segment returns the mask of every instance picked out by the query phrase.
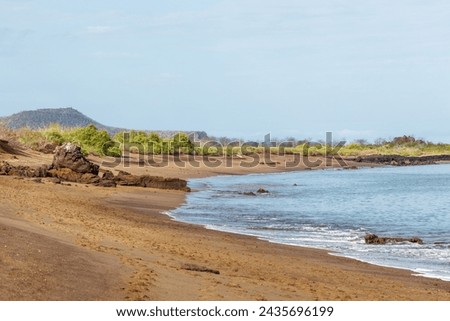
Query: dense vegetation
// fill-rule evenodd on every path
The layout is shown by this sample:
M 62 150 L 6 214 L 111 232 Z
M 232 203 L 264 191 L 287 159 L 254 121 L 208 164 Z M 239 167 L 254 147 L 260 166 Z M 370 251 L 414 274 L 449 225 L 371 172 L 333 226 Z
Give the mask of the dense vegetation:
M 111 137 L 107 131 L 98 129 L 95 125 L 89 125 L 85 127 L 65 129 L 56 124 L 43 129 L 34 130 L 25 128 L 14 130 L 4 129 L 0 130 L 0 138 L 19 143 L 23 146 L 33 149 L 46 152 L 52 152 L 55 147 L 66 142 L 71 142 L 80 145 L 84 153 L 105 156 L 120 156 L 124 153 L 157 154 L 173 155 L 184 154 L 209 155 L 213 156 L 248 155 L 267 152 L 274 154 L 300 154 L 306 156 L 321 156 L 337 154 L 344 156 L 389 155 L 416 156 L 450 154 L 450 144 L 437 144 L 416 139 L 410 136 L 397 137 L 390 141 L 379 139 L 374 144 L 361 140 L 339 147 L 305 141 L 293 141 L 276 144 L 270 148 L 254 142 L 248 143 L 242 143 L 236 140 L 229 140 L 225 144 L 212 140 L 206 140 L 194 143 L 186 133 L 177 133 L 170 138 L 164 138 L 155 132 L 136 131 L 132 130 L 127 132 L 123 131 Z
M 65 129 L 58 125 L 52 125 L 46 128 L 34 130 L 33 129 L 25 128 L 14 130 L 3 128 L 2 131 L 4 138 L 10 141 L 15 141 L 25 147 L 44 152 L 52 152 L 56 146 L 60 145 L 66 142 L 71 142 L 80 146 L 85 154 L 93 154 L 103 156 L 112 156 L 116 157 L 121 156 L 123 152 L 147 154 L 194 154 L 194 145 L 185 133 L 177 133 L 171 138 L 162 139 L 157 133 L 148 133 L 141 131 L 120 132 L 112 138 L 106 130 L 99 130 L 95 125 L 89 125 L 85 127 Z
M 118 145 L 111 138 L 106 130 L 100 130 L 92 124 L 85 127 L 66 129 L 61 128 L 59 125 L 53 125 L 43 129 L 34 130 L 26 128 L 23 128 L 15 131 L 17 141 L 26 147 L 36 150 L 46 152 L 52 152 L 56 146 L 60 145 L 66 142 L 71 142 L 80 146 L 85 154 L 89 154 L 90 153 L 103 156 L 120 156 L 121 152 Z
M 125 152 L 145 154 L 190 154 L 194 153 L 195 147 L 186 133 L 177 133 L 171 138 L 161 138 L 158 134 L 153 132 L 149 133 L 142 131 L 136 131 L 132 130 L 128 132 L 120 132 L 114 136 L 114 141 L 120 144 L 121 150 Z

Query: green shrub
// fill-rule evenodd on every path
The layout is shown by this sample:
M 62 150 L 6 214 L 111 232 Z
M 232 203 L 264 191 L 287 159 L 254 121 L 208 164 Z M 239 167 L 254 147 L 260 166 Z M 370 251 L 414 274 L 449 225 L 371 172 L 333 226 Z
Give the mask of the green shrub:
M 176 154 L 192 154 L 194 150 L 194 144 L 192 143 L 187 135 L 183 133 L 178 133 L 173 136 L 172 142 L 173 148 L 173 153 Z
M 91 153 L 99 155 L 103 155 L 112 156 L 117 155 L 117 148 L 116 144 L 112 141 L 110 136 L 107 131 L 103 130 L 99 130 L 93 125 L 88 125 L 87 127 L 74 129 L 68 135 L 68 140 L 71 142 L 79 145 L 85 154 Z M 111 152 L 113 155 L 108 154 Z

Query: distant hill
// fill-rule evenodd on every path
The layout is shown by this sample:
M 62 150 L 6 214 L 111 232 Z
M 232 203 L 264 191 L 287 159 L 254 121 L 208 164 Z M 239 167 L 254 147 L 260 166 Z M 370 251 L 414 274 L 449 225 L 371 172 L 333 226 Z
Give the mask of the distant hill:
M 106 130 L 112 135 L 116 133 L 127 129 L 108 126 L 102 124 L 90 118 L 73 108 L 47 108 L 28 111 L 24 111 L 5 117 L 0 117 L 0 123 L 11 129 L 27 128 L 36 129 L 44 128 L 52 124 L 58 124 L 64 128 L 84 127 L 93 124 L 99 129 Z M 179 132 L 174 130 L 152 130 L 146 129 L 146 131 L 156 132 L 163 137 L 170 137 Z M 195 134 L 198 140 L 207 137 L 207 133 L 200 131 L 193 131 L 191 132 L 181 131 L 190 134 Z
M 90 118 L 73 108 L 61 108 L 53 109 L 47 108 L 49 109 L 40 109 L 28 111 L 24 111 L 5 117 L 0 117 L 0 122 L 4 123 L 8 128 L 17 129 L 26 127 L 28 128 L 35 129 L 44 128 L 51 124 L 58 124 L 64 127 L 70 128 L 77 127 L 84 127 L 90 124 L 92 124 L 101 129 L 106 129 L 117 130 L 116 128 L 103 125 Z

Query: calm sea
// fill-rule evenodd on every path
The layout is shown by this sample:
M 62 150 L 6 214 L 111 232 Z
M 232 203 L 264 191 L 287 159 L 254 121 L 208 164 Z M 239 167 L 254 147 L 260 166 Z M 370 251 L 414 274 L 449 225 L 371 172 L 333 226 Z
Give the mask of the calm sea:
M 177 220 L 204 225 L 208 228 L 251 235 L 273 242 L 331 250 L 340 255 L 380 265 L 410 269 L 422 275 L 450 281 L 450 164 L 425 166 L 369 168 L 357 170 L 322 170 L 238 176 L 223 176 L 190 180 L 189 185 L 198 191 L 189 194 L 185 204 L 169 213 Z M 374 233 L 380 236 L 401 237 L 420 237 L 425 241 L 423 245 L 409 243 L 382 245 L 366 245 L 363 238 L 368 233 Z M 271 192 L 267 194 L 244 195 L 243 192 L 254 192 L 261 187 Z

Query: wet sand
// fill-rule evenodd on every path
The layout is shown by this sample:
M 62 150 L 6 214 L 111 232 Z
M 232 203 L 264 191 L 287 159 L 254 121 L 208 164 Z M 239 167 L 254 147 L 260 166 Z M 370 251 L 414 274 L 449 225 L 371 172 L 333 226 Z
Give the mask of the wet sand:
M 80 184 L 58 185 L 42 179 L 43 183 L 37 183 L 32 180 L 0 176 L 0 283 L 0 300 L 450 300 L 450 282 L 413 276 L 410 271 L 380 267 L 349 259 L 329 255 L 327 251 L 274 244 L 251 237 L 209 230 L 199 226 L 177 222 L 160 213 L 180 205 L 185 199 L 185 192 L 126 187 L 102 188 Z M 220 168 L 138 167 L 126 169 L 134 173 L 181 177 L 199 177 L 219 174 L 242 174 L 249 171 Z M 12 159 L 11 162 L 43 163 L 50 156 L 28 157 Z M 186 264 L 219 271 L 219 274 L 186 270 Z M 251 170 L 264 172 L 274 170 L 265 164 Z

